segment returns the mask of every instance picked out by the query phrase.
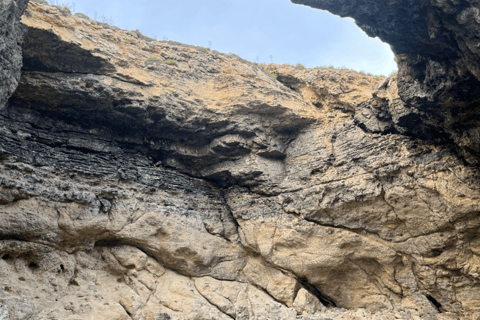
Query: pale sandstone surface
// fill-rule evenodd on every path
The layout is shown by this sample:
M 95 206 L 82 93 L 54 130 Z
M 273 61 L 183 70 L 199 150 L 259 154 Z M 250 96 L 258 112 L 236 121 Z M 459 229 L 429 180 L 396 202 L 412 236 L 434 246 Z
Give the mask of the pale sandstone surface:
M 410 107 L 399 99 L 395 79 L 371 76 L 347 70 L 323 69 L 300 69 L 285 65 L 260 66 L 237 57 L 182 44 L 160 41 L 71 14 L 64 9 L 32 1 L 22 20 L 27 32 L 23 40 L 23 70 L 19 86 L 0 113 L 0 319 L 131 319 L 136 320 L 189 319 L 477 319 L 480 315 L 480 241 L 477 235 L 480 224 L 480 173 L 450 146 L 414 137 L 401 124 Z

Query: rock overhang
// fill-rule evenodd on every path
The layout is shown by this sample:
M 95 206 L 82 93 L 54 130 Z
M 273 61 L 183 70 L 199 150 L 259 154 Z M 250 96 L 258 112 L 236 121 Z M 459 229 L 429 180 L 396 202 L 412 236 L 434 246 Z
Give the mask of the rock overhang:
M 341 0 L 337 1 L 329 0 L 318 1 L 304 0 L 292 0 L 292 3 L 304 5 L 328 11 L 342 17 L 350 17 L 354 19 L 356 24 L 370 37 L 378 37 L 383 41 L 390 44 L 395 54 L 423 55 L 436 57 L 440 59 L 449 58 L 459 58 L 460 46 L 454 42 L 462 39 L 455 39 L 455 35 L 450 28 L 455 24 L 467 24 L 472 17 L 475 21 L 475 2 L 469 1 L 435 1 L 387 0 L 381 1 L 359 0 Z
M 408 110 L 405 119 L 410 119 L 405 126 L 405 133 L 437 143 L 451 144 L 467 162 L 476 165 L 480 150 L 476 130 L 471 128 L 478 127 L 480 92 L 480 34 L 478 27 L 480 23 L 480 6 L 478 2 L 469 0 L 456 1 L 430 0 L 426 1 L 392 0 L 373 1 L 367 0 L 341 0 L 337 1 L 327 0 L 318 1 L 304 0 L 292 0 L 293 3 L 306 5 L 314 8 L 326 10 L 343 17 L 352 17 L 360 28 L 369 36 L 376 37 L 390 44 L 394 52 L 399 69 L 398 74 L 398 94 Z
M 1 302 L 13 306 L 63 318 L 93 313 L 102 318 L 114 314 L 118 319 L 199 318 L 222 319 L 248 319 L 260 314 L 275 319 L 342 317 L 376 318 L 375 311 L 399 318 L 432 318 L 476 313 L 479 291 L 478 283 L 478 172 L 441 143 L 426 142 L 412 135 L 407 126 L 421 126 L 419 111 L 399 99 L 394 76 L 385 79 L 348 70 L 318 69 L 301 70 L 289 65 L 261 66 L 227 55 L 169 42 L 155 43 L 132 32 L 64 16 L 58 9 L 32 6 L 36 18 L 49 20 L 45 35 L 72 52 L 116 67 L 92 73 L 71 72 L 71 63 L 27 63 L 18 89 L 7 107 L 0 111 L 0 158 L 1 268 L 11 276 L 2 278 L 22 299 L 20 303 L 13 297 Z M 107 39 L 120 49 L 122 56 L 111 55 Z M 86 32 L 77 44 L 71 27 Z M 38 289 L 50 293 L 43 299 L 34 298 Z M 82 295 L 84 310 L 72 292 Z M 40 287 L 25 287 L 23 279 Z M 154 149 L 165 158 L 152 157 Z M 352 309 L 325 308 L 322 304 Z M 66 55 L 57 61 L 75 59 Z M 278 75 L 276 83 L 269 73 Z

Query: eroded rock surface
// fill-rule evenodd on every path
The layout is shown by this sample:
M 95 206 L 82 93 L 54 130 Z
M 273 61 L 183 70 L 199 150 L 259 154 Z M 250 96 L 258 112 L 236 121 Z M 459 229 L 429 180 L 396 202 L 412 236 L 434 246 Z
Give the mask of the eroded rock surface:
M 2 108 L 7 100 L 17 87 L 20 76 L 20 70 L 22 66 L 22 57 L 21 48 L 18 42 L 22 39 L 22 31 L 19 24 L 20 19 L 28 3 L 28 0 L 3 0 L 0 4 L 0 108 Z
M 126 31 L 76 15 L 61 8 L 34 2 L 22 19 L 26 32 L 23 41 L 23 72 L 17 89 L 0 114 L 0 319 L 89 319 L 148 320 L 171 319 L 477 319 L 480 315 L 480 238 L 480 172 L 449 145 L 413 136 L 405 125 L 412 106 L 399 98 L 396 79 L 366 75 L 347 70 L 323 69 L 302 70 L 286 65 L 261 66 L 238 57 L 173 42 L 160 42 L 133 31 Z
M 443 144 L 453 144 L 461 156 L 469 163 L 478 164 L 480 148 L 479 122 L 480 76 L 480 3 L 475 0 L 430 0 L 422 1 L 400 0 L 292 0 L 292 2 L 326 10 L 343 17 L 353 17 L 357 25 L 372 37 L 377 37 L 390 44 L 395 54 L 399 70 L 398 88 L 400 97 L 406 106 L 401 117 L 405 120 L 398 123 L 411 135 Z

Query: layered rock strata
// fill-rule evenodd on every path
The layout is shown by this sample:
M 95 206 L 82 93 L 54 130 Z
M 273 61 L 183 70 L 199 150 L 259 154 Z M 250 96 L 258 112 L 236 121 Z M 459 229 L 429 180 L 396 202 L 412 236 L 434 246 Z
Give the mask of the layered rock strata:
M 480 3 L 475 0 L 428 0 L 422 1 L 400 0 L 292 0 L 293 3 L 302 4 L 315 8 L 323 9 L 340 16 L 354 18 L 357 25 L 369 36 L 377 37 L 390 44 L 394 52 L 399 69 L 398 87 L 400 96 L 405 105 L 395 120 L 398 125 L 404 128 L 402 133 L 429 140 L 436 144 L 453 145 L 457 153 L 469 163 L 477 165 L 480 153 L 479 110 L 480 92 Z
M 370 76 L 347 70 L 323 69 L 300 70 L 290 66 L 262 66 L 208 49 L 151 39 L 138 32 L 122 30 L 55 7 L 32 2 L 23 18 L 23 68 L 20 83 L 0 113 L 0 319 L 216 319 L 475 319 L 480 316 L 480 238 L 480 184 L 478 168 L 465 160 L 454 147 L 412 135 L 402 124 L 401 111 L 411 107 L 398 96 L 396 79 Z M 8 71 L 18 77 L 18 63 Z

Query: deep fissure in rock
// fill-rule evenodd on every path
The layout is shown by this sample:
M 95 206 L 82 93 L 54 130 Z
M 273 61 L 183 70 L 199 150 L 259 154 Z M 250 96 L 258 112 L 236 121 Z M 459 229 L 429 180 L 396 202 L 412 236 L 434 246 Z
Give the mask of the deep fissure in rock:
M 439 310 L 439 312 L 442 312 L 442 305 L 434 298 L 430 295 L 428 295 L 426 296 L 429 301 L 434 305 L 437 310 Z

